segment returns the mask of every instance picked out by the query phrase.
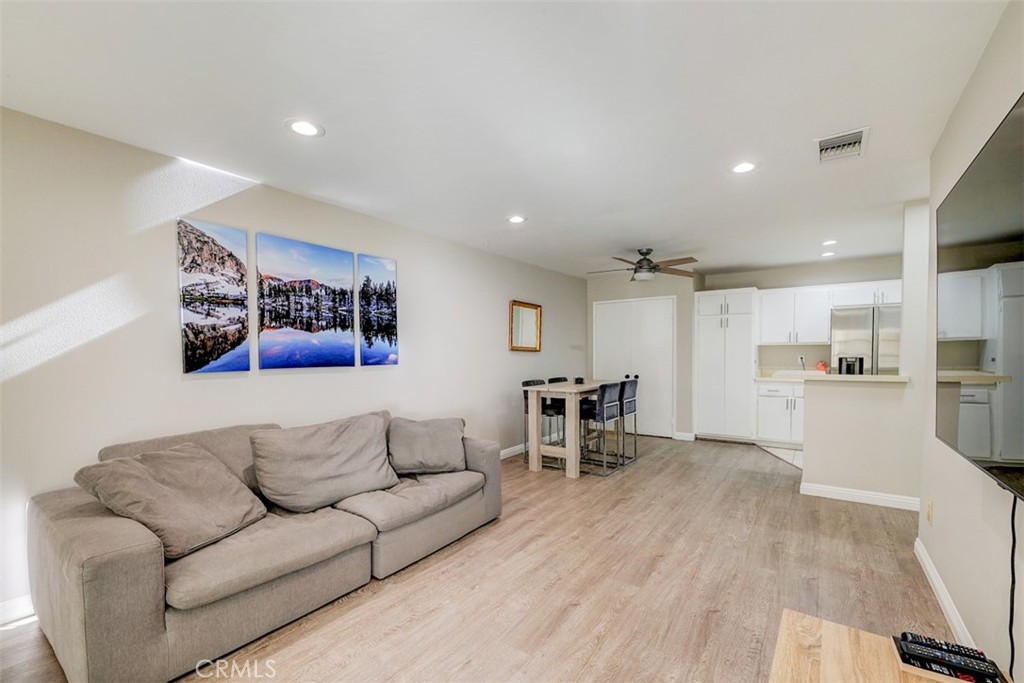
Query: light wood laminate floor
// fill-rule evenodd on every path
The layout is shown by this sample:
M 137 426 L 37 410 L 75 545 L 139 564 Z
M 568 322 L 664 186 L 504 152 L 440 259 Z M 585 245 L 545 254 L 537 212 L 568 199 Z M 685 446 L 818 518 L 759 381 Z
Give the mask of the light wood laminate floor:
M 910 630 L 952 639 L 950 632 L 911 548 L 916 535 L 916 513 L 799 495 L 800 471 L 753 446 L 643 438 L 638 463 L 606 479 L 590 476 L 571 481 L 558 471 L 529 472 L 519 457 L 504 461 L 504 510 L 501 518 L 396 575 L 367 586 L 233 653 L 227 659 L 266 676 L 271 659 L 277 681 L 327 682 L 352 681 L 673 681 L 756 682 L 768 677 L 783 607 L 881 634 Z M 0 632 L 0 677 L 4 682 L 65 680 L 36 623 Z M 189 683 L 214 680 L 192 674 Z

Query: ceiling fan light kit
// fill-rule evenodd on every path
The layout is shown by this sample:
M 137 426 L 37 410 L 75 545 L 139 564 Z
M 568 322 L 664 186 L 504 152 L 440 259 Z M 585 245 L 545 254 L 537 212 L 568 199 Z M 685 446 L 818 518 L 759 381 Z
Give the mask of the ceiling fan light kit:
M 695 273 L 691 271 L 681 270 L 671 267 L 699 262 L 695 257 L 687 257 L 663 260 L 656 262 L 649 258 L 653 248 L 643 248 L 637 250 L 641 258 L 635 262 L 621 257 L 613 256 L 614 260 L 629 264 L 630 268 L 625 268 L 597 271 L 592 271 L 586 274 L 594 274 L 611 272 L 632 271 L 631 281 L 648 281 L 654 279 L 655 275 L 659 273 L 693 278 Z

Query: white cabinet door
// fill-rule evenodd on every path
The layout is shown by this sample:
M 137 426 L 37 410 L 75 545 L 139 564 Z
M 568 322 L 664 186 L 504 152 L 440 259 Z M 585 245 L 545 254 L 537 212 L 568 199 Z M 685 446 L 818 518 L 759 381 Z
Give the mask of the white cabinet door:
M 804 398 L 791 398 L 791 441 L 803 443 L 804 438 Z
M 725 303 L 725 312 L 727 315 L 748 314 L 752 314 L 754 305 L 754 291 L 740 291 L 738 292 L 730 292 L 726 294 Z
M 758 396 L 757 411 L 758 415 L 757 424 L 757 435 L 759 439 L 778 441 L 789 441 L 791 437 L 790 414 L 789 406 L 792 399 L 788 397 L 776 396 Z
M 697 321 L 697 366 L 696 370 L 697 390 L 694 398 L 695 406 L 695 429 L 697 433 L 723 434 L 725 422 L 725 384 L 724 380 L 726 357 L 724 317 L 699 317 Z
M 739 437 L 752 437 L 754 430 L 753 362 L 754 344 L 752 315 L 733 315 L 725 318 L 724 400 L 724 434 Z
M 983 275 L 981 271 L 963 271 L 939 274 L 937 279 L 938 293 L 938 326 L 937 335 L 939 339 L 975 339 L 984 337 L 983 320 Z
M 720 315 L 724 314 L 725 309 L 726 295 L 713 293 L 702 292 L 696 294 L 697 306 L 697 312 L 699 316 Z
M 794 295 L 792 290 L 776 290 L 760 292 L 760 302 L 761 308 L 760 325 L 761 329 L 760 340 L 762 344 L 789 343 L 793 342 L 794 304 Z
M 877 302 L 878 293 L 876 283 L 870 282 L 865 283 L 859 283 L 838 285 L 832 286 L 832 306 L 837 307 L 875 305 Z
M 796 290 L 794 297 L 794 327 L 793 342 L 802 344 L 813 343 L 828 343 L 830 339 L 831 309 L 829 302 L 829 289 Z
M 879 300 L 879 304 L 897 304 L 902 303 L 902 280 L 890 280 L 877 283 Z

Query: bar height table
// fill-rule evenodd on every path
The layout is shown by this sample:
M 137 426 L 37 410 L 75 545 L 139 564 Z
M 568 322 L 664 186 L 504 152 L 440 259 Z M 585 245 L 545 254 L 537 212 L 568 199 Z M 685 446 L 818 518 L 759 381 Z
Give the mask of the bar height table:
M 542 468 L 542 455 L 564 458 L 566 477 L 578 478 L 580 474 L 580 459 L 579 402 L 582 397 L 596 393 L 599 386 L 615 380 L 587 380 L 581 384 L 569 382 L 531 386 L 524 388 L 528 393 L 528 416 L 529 470 L 539 472 Z M 566 406 L 565 415 L 565 446 L 558 446 L 541 443 L 542 422 L 541 403 L 543 398 L 564 398 Z

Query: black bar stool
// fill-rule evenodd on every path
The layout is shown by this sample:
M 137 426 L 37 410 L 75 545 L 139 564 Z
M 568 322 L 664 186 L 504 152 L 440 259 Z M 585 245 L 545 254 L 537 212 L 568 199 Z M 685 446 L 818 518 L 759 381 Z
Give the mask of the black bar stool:
M 566 407 L 566 399 L 562 398 L 548 398 L 546 401 L 546 406 L 551 412 L 555 413 L 556 419 L 556 434 L 560 436 L 559 443 L 564 443 L 564 423 Z M 568 377 L 552 377 L 547 380 L 548 384 L 552 384 L 568 382 Z M 558 426 L 557 418 L 561 418 L 561 427 Z
M 615 426 L 616 442 L 618 442 L 618 425 L 616 421 L 620 418 L 620 399 L 623 382 L 600 384 L 597 393 L 597 400 L 593 402 L 583 400 L 580 404 L 580 416 L 585 436 L 582 440 L 583 455 L 580 461 L 589 464 L 598 464 L 596 460 L 588 457 L 584 457 L 587 452 L 590 438 L 586 431 L 585 426 L 588 421 L 597 423 L 597 433 L 596 437 L 601 449 L 601 472 L 592 472 L 601 476 L 607 476 L 619 469 L 618 455 L 612 453 L 616 458 L 614 466 L 611 470 L 608 469 L 607 428 L 610 422 Z
M 638 452 L 637 445 L 638 441 L 637 420 L 637 402 L 636 398 L 638 385 L 638 376 L 634 375 L 634 379 L 629 379 L 627 374 L 627 379 L 621 383 L 622 389 L 620 400 L 620 421 L 622 432 L 622 440 L 621 461 L 624 466 L 635 462 Z M 632 456 L 626 456 L 626 437 L 627 433 L 626 418 L 629 414 L 633 416 L 634 435 L 634 447 Z
M 528 439 L 529 427 L 528 423 L 529 417 L 529 393 L 524 387 L 544 385 L 545 381 L 542 379 L 523 380 L 524 419 L 523 424 L 523 462 L 528 464 L 529 460 Z M 552 417 L 556 418 L 556 427 L 559 413 L 550 407 L 547 400 L 542 400 L 541 405 L 541 413 L 542 417 Z M 546 462 L 543 455 L 541 458 L 542 467 L 546 467 L 550 469 L 562 469 L 565 463 L 556 459 L 550 459 Z M 564 399 L 563 406 L 560 415 L 564 420 Z M 543 428 L 540 435 L 543 439 Z

